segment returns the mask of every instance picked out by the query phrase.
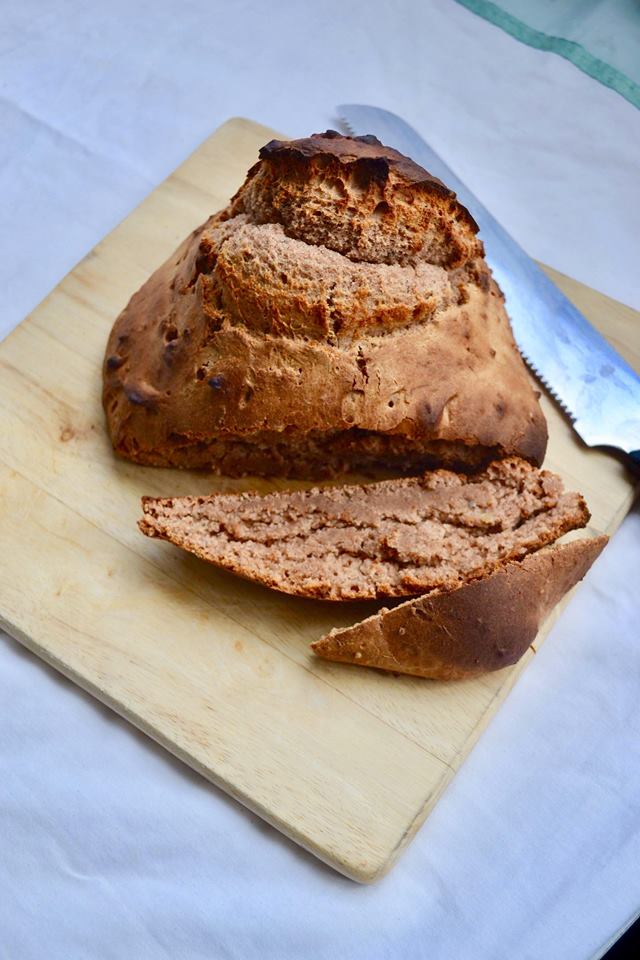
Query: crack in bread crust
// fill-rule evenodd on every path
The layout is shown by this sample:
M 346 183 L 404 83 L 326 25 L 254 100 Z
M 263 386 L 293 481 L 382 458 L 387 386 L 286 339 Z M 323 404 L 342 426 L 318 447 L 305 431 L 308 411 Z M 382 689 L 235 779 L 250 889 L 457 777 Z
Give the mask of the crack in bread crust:
M 423 261 L 452 268 L 484 253 L 477 235 L 478 227 L 468 212 L 444 184 L 412 161 L 373 138 L 348 138 L 329 130 L 325 135 L 318 135 L 296 142 L 271 141 L 260 152 L 261 163 L 255 165 L 231 203 L 231 215 L 246 211 L 256 223 L 281 223 L 288 235 L 318 246 L 326 246 L 358 262 L 403 264 Z

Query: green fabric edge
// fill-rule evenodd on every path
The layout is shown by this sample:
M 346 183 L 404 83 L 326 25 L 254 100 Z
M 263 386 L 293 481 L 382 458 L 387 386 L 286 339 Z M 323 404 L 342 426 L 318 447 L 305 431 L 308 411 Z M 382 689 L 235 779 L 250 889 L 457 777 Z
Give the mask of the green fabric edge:
M 640 108 L 640 86 L 620 71 L 595 57 L 579 44 L 574 42 L 548 35 L 529 26 L 488 0 L 457 0 L 457 2 L 501 28 L 522 42 L 539 49 L 556 53 L 567 59 L 590 76 L 619 93 L 637 108 Z

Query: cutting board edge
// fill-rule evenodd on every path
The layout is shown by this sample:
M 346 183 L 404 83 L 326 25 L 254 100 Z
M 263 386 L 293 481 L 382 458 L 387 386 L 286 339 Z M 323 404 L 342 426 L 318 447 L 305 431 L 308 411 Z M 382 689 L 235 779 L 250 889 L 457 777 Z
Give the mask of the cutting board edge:
M 0 609 L 0 629 L 22 647 L 37 657 L 48 667 L 54 670 L 115 714 L 205 779 L 213 786 L 254 814 L 291 842 L 350 880 L 362 885 L 371 885 L 386 875 L 395 864 L 405 848 L 415 835 L 454 777 L 457 770 L 444 769 L 440 780 L 424 800 L 405 831 L 390 852 L 363 867 L 361 859 L 356 862 L 346 857 L 333 856 L 303 833 L 295 830 L 287 822 L 280 819 L 267 808 L 253 801 L 249 795 L 238 789 L 212 769 L 196 760 L 138 714 L 106 691 L 90 681 L 79 672 L 55 655 L 44 645 L 6 617 Z

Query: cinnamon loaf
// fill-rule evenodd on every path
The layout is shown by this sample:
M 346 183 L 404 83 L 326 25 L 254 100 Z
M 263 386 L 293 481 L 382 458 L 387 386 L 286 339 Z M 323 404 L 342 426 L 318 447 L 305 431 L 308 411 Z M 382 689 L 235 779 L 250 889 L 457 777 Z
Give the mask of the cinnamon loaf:
M 252 474 L 317 477 L 382 464 L 406 474 L 437 464 L 475 471 L 492 459 L 514 454 L 540 465 L 546 446 L 546 424 L 511 333 L 502 296 L 485 262 L 474 220 L 445 185 L 407 158 L 370 137 L 351 138 L 329 131 L 300 141 L 267 143 L 231 204 L 193 232 L 131 300 L 114 324 L 105 355 L 103 400 L 111 439 L 118 454 L 143 464 L 207 468 L 230 475 Z

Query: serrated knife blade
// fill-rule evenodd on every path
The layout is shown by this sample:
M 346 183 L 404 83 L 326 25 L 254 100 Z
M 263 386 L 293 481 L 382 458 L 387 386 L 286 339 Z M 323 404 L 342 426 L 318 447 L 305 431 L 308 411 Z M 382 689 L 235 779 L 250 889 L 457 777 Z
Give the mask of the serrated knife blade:
M 384 143 L 408 155 L 454 190 L 478 223 L 488 262 L 504 294 L 515 337 L 521 352 L 534 372 L 570 417 L 576 431 L 588 446 L 617 446 L 640 464 L 640 377 L 592 326 L 414 129 L 397 115 L 376 107 L 346 103 L 336 109 L 348 132 L 356 135 L 373 134 Z

